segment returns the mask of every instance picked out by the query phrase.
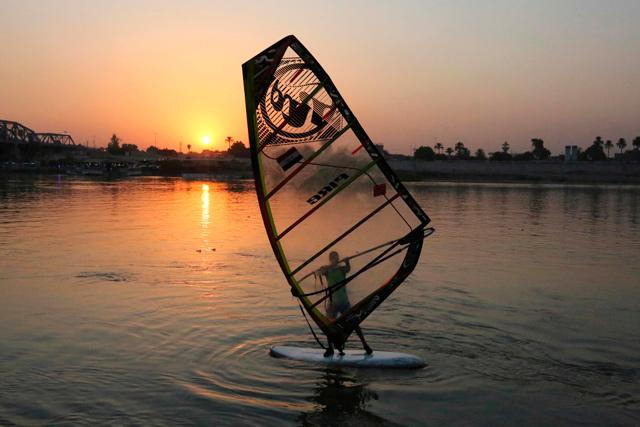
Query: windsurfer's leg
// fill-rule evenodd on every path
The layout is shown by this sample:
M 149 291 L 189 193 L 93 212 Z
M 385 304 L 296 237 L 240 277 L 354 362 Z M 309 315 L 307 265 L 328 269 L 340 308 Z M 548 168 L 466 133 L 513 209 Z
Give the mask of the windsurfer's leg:
M 362 331 L 359 326 L 356 326 L 355 329 L 354 329 L 361 341 L 364 349 L 367 354 L 371 354 L 374 352 L 371 348 L 366 342 L 363 334 Z
M 330 357 L 333 355 L 334 351 L 332 343 L 330 339 L 328 339 L 328 345 L 324 353 L 324 357 Z

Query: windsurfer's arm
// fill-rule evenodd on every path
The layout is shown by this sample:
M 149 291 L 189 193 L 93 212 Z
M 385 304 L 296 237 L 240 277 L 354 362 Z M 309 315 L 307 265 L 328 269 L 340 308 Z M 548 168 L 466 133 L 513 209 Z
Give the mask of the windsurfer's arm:
M 344 265 L 343 270 L 345 274 L 349 272 L 351 269 L 349 258 L 345 258 L 344 261 Z

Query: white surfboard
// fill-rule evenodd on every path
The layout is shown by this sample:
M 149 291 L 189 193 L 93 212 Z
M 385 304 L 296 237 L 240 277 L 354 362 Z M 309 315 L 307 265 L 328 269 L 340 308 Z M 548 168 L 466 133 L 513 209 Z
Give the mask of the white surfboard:
M 324 357 L 324 350 L 317 348 L 307 348 L 288 346 L 275 346 L 270 349 L 271 356 L 309 362 L 337 366 L 368 368 L 411 368 L 413 369 L 422 368 L 427 365 L 422 359 L 414 355 L 398 352 L 374 351 L 371 355 L 367 355 L 363 350 L 345 350 L 345 355 L 340 355 L 337 349 L 331 357 Z

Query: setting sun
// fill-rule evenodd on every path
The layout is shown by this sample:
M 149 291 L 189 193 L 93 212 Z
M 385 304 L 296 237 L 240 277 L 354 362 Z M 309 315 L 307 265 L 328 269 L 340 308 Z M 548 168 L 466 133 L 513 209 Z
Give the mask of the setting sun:
M 202 143 L 205 145 L 209 145 L 211 143 L 211 139 L 209 135 L 206 135 L 202 137 Z

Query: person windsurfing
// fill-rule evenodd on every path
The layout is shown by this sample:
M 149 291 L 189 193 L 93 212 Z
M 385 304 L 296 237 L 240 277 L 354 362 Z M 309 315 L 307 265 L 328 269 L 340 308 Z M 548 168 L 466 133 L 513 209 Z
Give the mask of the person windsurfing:
M 346 276 L 351 268 L 349 258 L 340 259 L 338 252 L 332 251 L 329 255 L 329 265 L 320 268 L 319 273 L 325 276 L 327 281 L 327 289 L 330 293 L 326 313 L 328 318 L 335 319 L 350 309 L 351 305 L 348 296 L 346 286 L 341 286 L 332 291 L 331 288 L 346 280 Z M 367 354 L 372 354 L 373 350 L 366 342 L 363 333 L 358 325 L 354 329 L 361 341 L 364 349 Z M 323 356 L 330 357 L 334 352 L 332 340 L 328 338 L 328 347 Z M 345 354 L 342 348 L 338 348 L 341 355 Z

